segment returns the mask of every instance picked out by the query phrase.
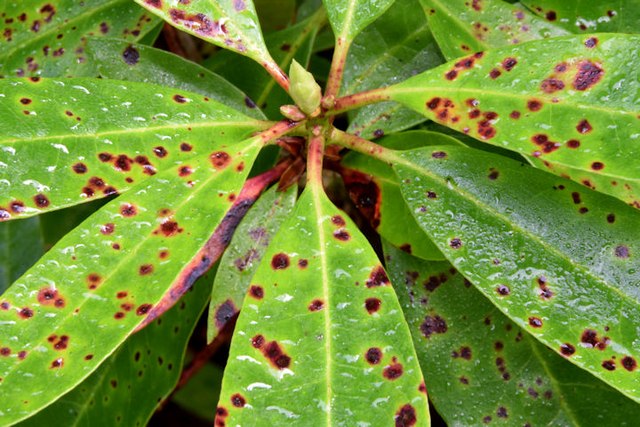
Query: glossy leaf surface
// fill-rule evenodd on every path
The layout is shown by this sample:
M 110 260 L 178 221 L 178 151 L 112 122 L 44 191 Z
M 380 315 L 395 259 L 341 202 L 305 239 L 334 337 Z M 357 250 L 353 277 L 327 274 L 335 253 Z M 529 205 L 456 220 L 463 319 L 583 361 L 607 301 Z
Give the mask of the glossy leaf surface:
M 232 316 L 239 311 L 251 280 L 272 238 L 284 221 L 292 212 L 297 196 L 297 186 L 292 186 L 284 192 L 278 192 L 276 185 L 262 195 L 239 224 L 228 247 L 220 261 L 213 285 L 209 310 L 207 333 L 207 341 L 211 342 Z
M 356 37 L 350 48 L 344 71 L 343 94 L 350 94 L 385 86 L 399 82 L 420 72 L 442 64 L 443 60 L 434 39 L 429 30 L 426 19 L 422 14 L 415 12 L 421 7 L 418 0 L 405 0 L 401 7 L 392 7 Z M 364 107 L 350 117 L 349 132 L 367 138 L 376 137 L 405 129 L 423 121 L 425 117 L 393 102 L 385 102 Z
M 164 307 L 168 297 L 179 292 L 214 261 L 199 253 L 230 208 L 246 177 L 261 144 L 258 137 L 229 146 L 214 145 L 206 153 L 177 164 L 107 204 L 65 237 L 17 281 L 0 299 L 0 322 L 3 326 L 0 347 L 5 348 L 6 357 L 0 358 L 0 393 L 6 398 L 0 422 L 4 424 L 17 421 L 35 412 L 75 386 L 87 376 L 128 337 L 139 324 L 152 320 L 158 313 L 155 306 Z
M 637 367 L 640 349 L 637 337 L 640 294 L 637 287 L 640 276 L 637 259 L 640 249 L 640 215 L 638 211 L 622 203 L 573 183 L 503 157 L 464 148 L 444 147 L 401 152 L 403 162 L 393 167 L 401 178 L 403 195 L 424 232 L 430 236 L 449 260 L 497 306 L 521 327 L 575 364 L 589 371 L 636 401 L 640 401 L 640 384 Z
M 270 61 L 270 56 L 265 45 L 254 5 L 252 0 L 191 0 L 186 2 L 177 0 L 134 0 L 139 4 L 181 30 L 219 46 L 249 57 L 259 62 Z
M 389 165 L 379 161 L 355 152 L 350 152 L 341 163 L 346 169 L 342 173 L 344 183 L 352 201 L 364 217 L 368 219 L 370 224 L 382 237 L 395 246 L 423 259 L 438 260 L 444 260 L 443 256 L 439 249 L 422 233 L 411 212 L 406 206 L 401 195 L 398 178 Z M 409 131 L 384 137 L 379 143 L 384 147 L 404 150 L 432 145 L 461 144 L 456 140 L 447 136 L 433 132 L 419 131 Z
M 88 79 L 49 80 L 5 79 L 0 82 L 0 220 L 28 216 L 121 192 L 157 173 L 195 155 L 210 152 L 212 142 L 221 144 L 242 140 L 263 124 L 204 96 L 148 84 Z
M 84 51 L 85 42 L 88 36 L 100 37 L 105 36 L 118 37 L 132 42 L 137 40 L 153 29 L 159 20 L 135 5 L 129 0 L 85 0 L 81 2 L 73 0 L 60 0 L 53 2 L 46 2 L 39 0 L 21 0 L 2 3 L 2 18 L 0 24 L 0 75 L 13 77 L 34 76 L 60 77 L 65 76 L 79 64 L 87 61 Z
M 389 273 L 408 321 L 423 370 L 430 399 L 449 425 L 476 425 L 502 423 L 507 425 L 590 426 L 596 424 L 602 426 L 632 426 L 640 414 L 640 406 L 586 372 L 565 361 L 514 324 L 447 263 L 424 262 L 386 245 L 385 254 Z
M 640 104 L 636 101 L 640 95 L 640 67 L 632 65 L 639 64 L 640 36 L 601 34 L 586 36 L 575 36 L 533 42 L 473 55 L 421 74 L 391 88 L 391 98 L 407 105 L 440 123 L 468 134 L 479 140 L 542 159 L 547 162 L 599 174 L 611 182 L 620 178 L 637 183 L 640 179 L 640 145 L 636 142 L 640 136 Z
M 328 14 L 329 20 L 336 36 L 347 41 L 353 40 L 364 28 L 370 24 L 381 15 L 393 4 L 395 0 L 322 0 L 325 6 Z
M 426 393 L 408 329 L 389 281 L 375 254 L 353 223 L 313 186 L 309 186 L 299 200 L 293 214 L 274 238 L 252 281 L 237 323 L 225 374 L 216 421 L 220 423 L 262 425 L 379 425 L 429 425 Z
M 211 281 L 201 280 L 194 285 L 193 291 L 186 294 L 179 303 L 141 331 L 133 335 L 107 359 L 103 362 L 97 370 L 70 392 L 39 413 L 18 425 L 22 426 L 67 425 L 92 427 L 98 425 L 110 426 L 119 425 L 130 426 L 145 425 L 158 406 L 168 397 L 179 379 L 187 344 L 196 323 L 205 307 L 210 288 L 207 284 Z
M 77 77 L 99 77 L 103 78 L 151 83 L 201 94 L 217 101 L 248 116 L 264 120 L 264 115 L 248 101 L 245 94 L 236 87 L 221 77 L 201 66 L 165 51 L 138 44 L 132 44 L 118 39 L 102 38 L 89 38 L 84 52 L 88 59 L 85 67 L 78 67 Z
M 544 38 L 555 37 L 569 34 L 570 32 L 538 17 L 521 5 L 513 5 L 501 0 L 476 0 L 472 1 L 458 0 L 420 0 L 422 4 L 430 26 L 438 43 L 445 57 L 450 60 L 478 51 Z
M 563 27 L 572 32 L 610 32 L 637 33 L 640 20 L 640 0 L 626 0 L 622 1 L 610 0 L 604 0 L 596 2 L 592 2 L 585 0 L 523 0 L 520 2 L 548 21 L 558 26 Z
M 0 223 L 0 295 L 8 288 L 10 284 L 24 273 L 27 269 L 33 265 L 44 252 L 44 246 L 43 237 L 40 228 L 40 222 L 38 218 L 25 219 L 27 220 Z

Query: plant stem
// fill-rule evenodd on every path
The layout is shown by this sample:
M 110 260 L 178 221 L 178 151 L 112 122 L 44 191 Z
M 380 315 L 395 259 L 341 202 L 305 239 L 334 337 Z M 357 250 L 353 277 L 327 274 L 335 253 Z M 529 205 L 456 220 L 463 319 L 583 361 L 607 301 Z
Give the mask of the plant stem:
M 283 89 L 288 93 L 289 91 L 289 79 L 286 74 L 272 58 L 270 58 L 262 62 L 261 64 L 264 68 Z
M 379 88 L 346 96 L 335 100 L 333 108 L 324 113 L 333 115 L 337 114 L 365 106 L 371 104 L 389 100 L 390 98 L 387 92 L 387 88 Z
M 365 139 L 356 136 L 333 128 L 331 131 L 329 138 L 330 142 L 345 147 L 374 158 L 390 165 L 401 163 L 406 163 L 406 161 L 399 156 L 396 151 L 388 149 Z
M 270 128 L 264 131 L 260 132 L 257 136 L 259 136 L 263 143 L 266 144 L 278 138 L 299 127 L 307 121 L 296 122 L 286 119 L 278 122 Z
M 315 125 L 310 132 L 311 136 L 308 147 L 307 160 L 307 183 L 311 186 L 322 189 L 323 187 L 323 159 L 325 139 L 323 133 L 323 129 L 321 125 Z
M 335 97 L 338 95 L 340 88 L 344 72 L 344 68 L 346 61 L 346 59 L 351 43 L 344 38 L 341 37 L 337 37 L 331 66 L 326 88 L 325 95 L 326 98 Z

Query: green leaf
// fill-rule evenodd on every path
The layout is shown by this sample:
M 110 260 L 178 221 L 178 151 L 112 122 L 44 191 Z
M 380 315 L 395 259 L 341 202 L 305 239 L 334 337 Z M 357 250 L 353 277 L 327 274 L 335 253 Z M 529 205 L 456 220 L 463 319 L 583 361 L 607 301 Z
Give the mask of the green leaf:
M 356 152 L 351 152 L 343 158 L 341 163 L 346 169 L 342 173 L 344 183 L 351 199 L 364 217 L 368 219 L 371 226 L 385 239 L 395 246 L 423 259 L 436 260 L 444 259 L 442 253 L 429 239 L 425 239 L 411 212 L 406 206 L 401 195 L 398 178 L 389 165 Z M 422 131 L 408 131 L 385 137 L 379 143 L 387 148 L 410 149 L 430 145 L 461 144 L 456 139 L 438 133 Z
M 179 303 L 142 330 L 128 338 L 126 342 L 101 364 L 99 368 L 78 386 L 39 413 L 19 424 L 21 427 L 51 425 L 93 426 L 98 425 L 121 425 L 128 426 L 145 425 L 158 406 L 169 396 L 179 379 L 187 344 L 197 322 L 206 305 L 211 283 L 205 276 L 194 285 L 193 291 L 186 294 Z
M 11 283 L 19 277 L 40 258 L 44 251 L 43 237 L 40 228 L 40 222 L 38 218 L 31 218 L 26 220 L 0 223 L 0 295 L 8 288 Z
M 164 169 L 174 167 L 177 162 L 210 151 L 212 139 L 221 144 L 240 140 L 265 125 L 204 96 L 143 83 L 88 79 L 49 80 L 3 79 L 0 83 L 0 162 L 0 220 L 34 215 L 43 211 L 61 208 L 124 191 Z
M 393 4 L 395 0 L 323 0 L 328 16 L 336 38 L 349 42 L 353 40 L 361 31 L 375 20 L 381 15 Z
M 50 403 L 82 381 L 140 325 L 153 319 L 165 308 L 173 295 L 178 294 L 214 262 L 205 245 L 233 203 L 262 144 L 260 136 L 228 146 L 219 143 L 209 147 L 206 153 L 180 162 L 149 180 L 138 184 L 130 192 L 110 202 L 66 236 L 0 298 L 0 323 L 4 327 L 0 345 L 9 356 L 0 357 L 0 392 L 5 398 L 0 423 L 10 424 L 26 417 Z
M 508 425 L 557 425 L 590 426 L 597 420 L 597 425 L 614 427 L 628 425 L 629 421 L 640 417 L 640 406 L 586 372 L 567 362 L 531 337 L 523 330 L 515 325 L 447 263 L 424 262 L 385 245 L 385 255 L 388 270 L 408 321 L 425 378 L 430 399 L 449 425 L 478 425 L 502 421 Z
M 622 1 L 606 0 L 591 2 L 584 0 L 521 0 L 522 3 L 534 12 L 556 25 L 564 28 L 571 32 L 610 32 L 637 33 L 640 19 L 640 0 L 626 0 Z
M 345 64 L 343 94 L 350 94 L 385 86 L 399 82 L 420 72 L 444 63 L 428 27 L 426 19 L 422 14 L 416 13 L 416 9 L 421 7 L 417 0 L 404 0 L 401 7 L 392 7 L 359 35 L 352 44 Z M 349 132 L 366 138 L 379 137 L 381 133 L 387 134 L 408 128 L 425 120 L 422 116 L 391 101 L 364 107 L 350 118 Z
M 236 87 L 221 77 L 201 66 L 165 51 L 137 44 L 132 44 L 122 40 L 105 38 L 89 38 L 84 52 L 88 59 L 85 67 L 78 67 L 79 72 L 73 77 L 98 77 L 119 80 L 133 81 L 157 84 L 203 95 L 215 100 L 248 116 L 258 119 L 265 119 L 264 115 L 260 111 L 246 95 Z
M 215 418 L 215 413 L 210 410 L 215 406 L 219 399 L 220 386 L 223 378 L 223 368 L 217 364 L 207 363 L 193 376 L 185 386 L 177 391 L 171 398 L 171 402 L 177 404 L 183 409 L 212 425 Z
M 450 60 L 472 53 L 498 47 L 506 46 L 537 39 L 562 36 L 571 32 L 537 17 L 519 4 L 512 5 L 502 0 L 475 0 L 471 1 L 455 0 L 420 0 L 422 4 L 435 37 L 445 57 Z
M 640 276 L 637 259 L 640 253 L 640 213 L 627 205 L 568 181 L 500 156 L 460 147 L 445 147 L 406 151 L 399 154 L 401 161 L 394 168 L 402 181 L 401 191 L 423 231 L 435 242 L 447 259 L 512 320 L 554 350 L 635 400 L 640 402 L 640 389 L 635 369 L 640 353 L 640 345 L 635 334 L 640 316 L 639 296 L 637 286 Z
M 224 77 L 229 81 L 246 92 L 255 103 L 270 118 L 281 118 L 279 107 L 284 104 L 291 103 L 289 95 L 257 64 L 245 58 L 226 51 L 220 51 L 205 61 L 205 66 Z M 291 62 L 294 58 L 305 67 L 308 65 L 312 47 L 319 29 L 324 25 L 326 18 L 325 12 L 321 9 L 308 19 L 286 29 L 270 34 L 266 36 L 266 44 L 274 59 L 281 69 L 288 69 Z
M 468 134 L 479 140 L 542 159 L 553 165 L 558 164 L 598 174 L 610 181 L 622 179 L 638 184 L 640 177 L 640 145 L 634 142 L 640 135 L 640 106 L 638 102 L 640 68 L 632 65 L 638 63 L 639 36 L 627 35 L 602 34 L 586 36 L 576 36 L 538 41 L 477 54 L 426 72 L 389 89 L 391 97 L 440 123 Z
M 265 45 L 254 5 L 252 0 L 193 0 L 186 2 L 172 2 L 157 0 L 134 0 L 139 4 L 177 28 L 216 45 L 248 57 L 258 62 L 273 62 Z
M 88 36 L 104 36 L 119 37 L 132 42 L 138 40 L 155 27 L 159 20 L 151 16 L 128 0 L 85 0 L 81 2 L 64 0 L 46 3 L 41 0 L 23 0 L 11 2 L 3 2 L 2 15 L 0 22 L 0 58 L 0 75 L 57 77 L 66 76 L 78 65 L 87 61 L 84 51 L 85 42 Z
M 252 281 L 236 326 L 215 421 L 232 425 L 241 424 L 262 425 L 392 425 L 429 425 L 427 401 L 421 375 L 409 333 L 394 292 L 377 257 L 355 225 L 312 185 L 307 188 L 297 203 L 295 211 L 272 241 Z
M 212 292 L 208 318 L 207 341 L 211 342 L 230 319 L 241 307 L 250 282 L 273 236 L 284 221 L 292 212 L 297 196 L 297 186 L 291 186 L 287 191 L 279 192 L 275 186 L 263 194 L 245 216 L 234 233 L 229 246 L 222 257 L 216 274 Z

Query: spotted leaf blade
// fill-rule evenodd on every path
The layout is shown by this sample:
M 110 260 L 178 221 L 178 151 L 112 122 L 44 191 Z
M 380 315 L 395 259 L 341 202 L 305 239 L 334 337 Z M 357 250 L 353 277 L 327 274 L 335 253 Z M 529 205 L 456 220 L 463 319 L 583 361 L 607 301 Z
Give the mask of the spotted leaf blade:
M 352 44 L 345 64 L 343 94 L 355 93 L 396 83 L 414 75 L 418 72 L 432 68 L 444 62 L 427 24 L 426 18 L 415 10 L 421 7 L 417 0 L 404 1 L 402 7 L 392 7 L 360 34 L 356 38 Z M 348 131 L 365 138 L 378 137 L 382 134 L 388 134 L 408 128 L 425 120 L 423 116 L 394 102 L 386 102 L 364 107 L 351 117 Z
M 216 45 L 249 57 L 259 62 L 267 61 L 272 62 L 264 42 L 255 8 L 252 0 L 194 0 L 187 2 L 182 2 L 175 0 L 134 0 L 139 4 L 177 28 Z
M 323 4 L 327 10 L 328 17 L 336 38 L 340 38 L 347 41 L 351 41 L 365 28 L 374 21 L 388 9 L 396 0 L 323 0 Z
M 632 425 L 640 416 L 640 406 L 586 372 L 565 361 L 514 324 L 447 263 L 427 262 L 405 254 L 389 246 L 385 246 L 387 268 L 408 321 L 423 370 L 430 399 L 449 425 L 478 425 L 501 422 L 511 425 L 557 425 L 590 426 L 597 420 L 598 425 L 615 427 Z
M 11 283 L 19 277 L 31 266 L 35 263 L 44 252 L 44 246 L 43 237 L 40 228 L 40 223 L 39 218 L 25 219 L 27 220 L 2 223 L 0 225 L 0 295 L 8 288 Z
M 422 4 L 430 26 L 439 45 L 445 57 L 450 60 L 475 52 L 545 38 L 563 36 L 572 32 L 538 17 L 521 5 L 517 4 L 513 5 L 501 0 L 475 0 L 471 1 L 457 0 L 419 0 Z
M 19 427 L 51 425 L 95 426 L 100 425 L 123 425 L 127 426 L 146 425 L 154 412 L 170 394 L 178 382 L 188 341 L 198 320 L 206 305 L 210 287 L 207 280 L 201 280 L 194 285 L 194 290 L 186 294 L 180 302 L 144 329 L 128 338 L 122 346 L 101 364 L 99 368 L 75 388 L 52 404 L 32 417 L 19 424 Z
M 231 241 L 220 261 L 213 285 L 208 317 L 207 339 L 210 343 L 225 326 L 230 319 L 239 311 L 251 280 L 273 236 L 292 211 L 297 197 L 297 186 L 291 186 L 287 191 L 279 192 L 275 186 L 260 197 L 256 203 L 247 213 L 234 233 Z
M 640 345 L 636 335 L 640 310 L 637 286 L 640 279 L 637 260 L 640 249 L 640 215 L 638 211 L 617 200 L 506 158 L 465 148 L 446 147 L 406 151 L 399 154 L 405 161 L 393 167 L 401 178 L 403 195 L 422 229 L 438 246 L 449 261 L 514 322 L 548 346 L 636 401 L 640 401 L 640 386 L 636 361 L 640 356 Z
M 426 393 L 408 330 L 393 290 L 377 257 L 355 225 L 312 186 L 307 188 L 297 203 L 294 213 L 274 238 L 251 283 L 237 323 L 224 379 L 216 420 L 220 423 L 262 425 L 355 425 L 368 423 L 372 425 L 429 425 Z
M 640 20 L 640 0 L 629 0 L 621 1 L 607 0 L 596 2 L 590 2 L 586 0 L 522 0 L 521 2 L 532 11 L 555 25 L 563 27 L 572 32 L 608 32 L 637 33 Z
M 619 178 L 638 185 L 640 178 L 640 105 L 637 101 L 639 91 L 640 67 L 632 66 L 640 61 L 640 36 L 630 35 L 601 34 L 586 36 L 574 36 L 533 42 L 472 55 L 418 75 L 390 89 L 391 98 L 408 106 L 436 121 L 480 140 L 555 164 L 569 166 L 576 170 L 598 174 L 614 186 Z M 640 194 L 634 194 L 634 203 L 640 205 Z
M 244 181 L 261 145 L 260 139 L 251 139 L 228 146 L 209 147 L 209 153 L 185 161 L 136 186 L 129 194 L 120 196 L 103 207 L 65 237 L 17 281 L 0 299 L 0 322 L 3 326 L 0 345 L 8 355 L 0 359 L 0 392 L 6 399 L 0 419 L 1 424 L 10 424 L 29 416 L 71 389 L 86 377 L 130 335 L 137 326 L 154 318 L 158 313 L 156 306 L 164 307 L 168 297 L 178 293 L 215 261 L 200 252 L 231 206 Z
M 86 0 L 82 2 L 63 0 L 47 2 L 40 0 L 24 0 L 3 3 L 0 26 L 0 75 L 14 77 L 30 76 L 59 77 L 66 76 L 77 66 L 87 61 L 84 51 L 85 44 L 88 36 L 97 37 L 109 36 L 122 38 L 132 42 L 140 39 L 154 28 L 159 20 L 135 5 L 129 0 Z
M 24 79 L 2 79 L 0 83 L 0 214 L 0 220 L 36 215 L 44 211 L 56 209 L 123 192 L 160 171 L 174 166 L 183 160 L 209 151 L 212 140 L 221 144 L 241 140 L 264 124 L 204 96 L 150 84 L 90 79 L 42 79 L 35 81 Z

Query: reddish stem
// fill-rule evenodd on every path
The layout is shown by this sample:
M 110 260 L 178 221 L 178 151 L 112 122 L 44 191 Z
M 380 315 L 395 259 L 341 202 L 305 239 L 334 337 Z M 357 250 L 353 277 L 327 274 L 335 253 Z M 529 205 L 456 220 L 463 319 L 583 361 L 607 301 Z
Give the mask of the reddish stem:
M 283 89 L 288 93 L 290 84 L 289 83 L 289 78 L 284 72 L 278 65 L 276 62 L 271 59 L 270 60 L 262 62 L 262 65 L 264 68 Z
M 324 145 L 325 139 L 322 133 L 323 129 L 320 125 L 315 125 L 312 130 L 312 135 L 309 142 L 307 157 L 307 181 L 310 185 L 319 186 L 319 188 L 323 188 L 323 161 Z
M 405 162 L 402 158 L 397 155 L 395 151 L 386 148 L 367 140 L 339 130 L 334 127 L 331 131 L 329 138 L 331 142 L 375 158 L 391 165 L 400 162 Z
M 337 37 L 333 55 L 333 57 L 327 84 L 325 95 L 326 98 L 335 97 L 338 95 L 343 77 L 347 54 L 349 50 L 350 44 L 347 40 L 341 37 Z
M 379 88 L 368 91 L 358 93 L 339 98 L 334 101 L 334 107 L 326 112 L 333 115 L 365 106 L 371 104 L 390 100 L 390 97 L 387 92 L 387 88 Z
M 265 144 L 284 135 L 290 131 L 300 126 L 306 122 L 304 121 L 297 122 L 287 119 L 278 122 L 270 128 L 258 134 L 263 142 Z

